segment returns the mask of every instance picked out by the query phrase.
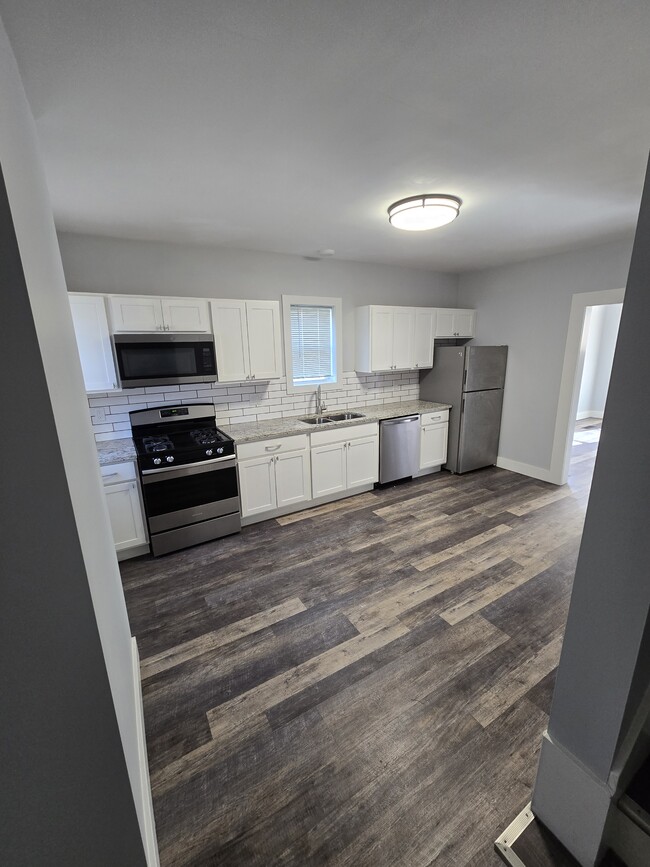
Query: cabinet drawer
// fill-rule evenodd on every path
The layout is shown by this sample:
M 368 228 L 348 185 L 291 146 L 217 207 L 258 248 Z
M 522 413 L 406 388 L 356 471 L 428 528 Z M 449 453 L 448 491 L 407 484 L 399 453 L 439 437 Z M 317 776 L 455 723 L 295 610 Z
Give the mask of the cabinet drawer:
M 136 478 L 136 471 L 134 462 L 129 461 L 100 467 L 102 477 L 104 486 L 125 482 Z
M 308 449 L 308 436 L 305 434 L 297 434 L 299 435 L 264 440 L 237 445 L 237 455 L 239 460 L 243 460 L 258 457 L 270 456 L 291 451 Z
M 420 422 L 422 427 L 432 424 L 444 422 L 448 422 L 449 418 L 449 410 L 441 410 L 437 411 L 420 414 Z
M 348 441 L 354 439 L 376 435 L 378 435 L 378 422 L 370 422 L 370 423 L 330 428 L 326 430 L 315 432 L 311 434 L 311 446 L 315 446 Z

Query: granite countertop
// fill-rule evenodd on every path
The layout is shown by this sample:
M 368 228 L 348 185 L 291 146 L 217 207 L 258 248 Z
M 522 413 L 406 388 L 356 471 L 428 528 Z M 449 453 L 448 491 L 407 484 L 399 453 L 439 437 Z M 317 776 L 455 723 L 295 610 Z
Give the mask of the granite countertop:
M 407 402 L 357 407 L 348 410 L 334 408 L 330 411 L 334 414 L 347 411 L 361 413 L 363 417 L 344 421 L 329 423 L 320 428 L 301 421 L 299 416 L 230 425 L 219 425 L 220 429 L 233 438 L 237 444 L 247 443 L 272 438 L 308 433 L 318 430 L 352 426 L 385 419 L 449 409 L 451 405 L 427 401 L 416 400 Z M 97 443 L 100 466 L 106 466 L 117 463 L 136 460 L 135 448 L 131 438 L 104 441 Z
M 345 412 L 358 412 L 362 414 L 362 418 L 330 423 L 320 427 L 302 422 L 298 416 L 232 425 L 220 425 L 219 427 L 239 444 L 248 443 L 270 438 L 309 433 L 318 430 L 328 430 L 340 427 L 348 427 L 375 421 L 402 416 L 425 413 L 450 408 L 450 405 L 426 401 L 415 400 L 399 403 L 354 407 L 347 410 L 340 408 L 331 408 L 330 413 L 335 414 Z M 328 417 L 328 410 L 323 415 Z
M 129 436 L 128 438 L 114 439 L 96 443 L 99 459 L 100 466 L 108 466 L 113 464 L 136 460 L 136 453 L 133 441 Z

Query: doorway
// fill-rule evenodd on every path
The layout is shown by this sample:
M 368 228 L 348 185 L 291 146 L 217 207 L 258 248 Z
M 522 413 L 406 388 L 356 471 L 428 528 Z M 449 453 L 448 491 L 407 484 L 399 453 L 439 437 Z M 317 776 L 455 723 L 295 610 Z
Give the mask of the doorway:
M 622 303 L 590 306 L 586 308 L 580 346 L 580 355 L 577 369 L 581 372 L 570 458 L 569 482 L 574 474 L 579 463 L 586 462 L 585 469 L 590 475 L 598 446 L 602 421 L 612 367 L 622 308 Z
M 620 289 L 573 295 L 567 336 L 556 423 L 549 481 L 559 485 L 565 484 L 568 478 L 579 412 L 588 418 L 591 411 L 600 412 L 600 417 L 596 416 L 593 430 L 599 430 L 611 368 L 625 290 Z M 593 346 L 590 355 L 594 361 L 589 361 L 587 354 L 590 331 L 592 335 Z M 603 314 L 598 311 L 604 306 L 614 308 L 611 313 Z M 600 360 L 602 340 L 607 348 L 603 353 L 602 365 Z M 583 385 L 585 366 L 588 374 Z M 586 406 L 595 402 L 597 406 Z

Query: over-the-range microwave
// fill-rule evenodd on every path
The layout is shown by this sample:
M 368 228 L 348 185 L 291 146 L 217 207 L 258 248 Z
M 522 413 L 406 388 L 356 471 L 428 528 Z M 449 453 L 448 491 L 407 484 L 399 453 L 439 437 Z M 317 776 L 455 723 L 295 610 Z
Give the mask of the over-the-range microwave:
M 216 357 L 214 342 L 212 335 L 180 333 L 132 333 L 130 334 L 114 334 L 113 341 L 120 380 L 122 388 L 215 381 L 217 377 Z

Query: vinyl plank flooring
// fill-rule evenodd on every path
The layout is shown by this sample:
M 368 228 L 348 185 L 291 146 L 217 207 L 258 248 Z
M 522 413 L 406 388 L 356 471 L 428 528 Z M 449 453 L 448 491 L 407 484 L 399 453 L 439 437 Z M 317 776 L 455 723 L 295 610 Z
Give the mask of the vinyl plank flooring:
M 129 617 L 140 648 L 148 753 L 162 867 L 198 865 L 294 865 L 298 867 L 395 867 L 496 867 L 493 841 L 530 798 L 541 735 L 546 727 L 592 468 L 585 449 L 575 452 L 569 485 L 560 488 L 494 467 L 461 476 L 443 472 L 244 528 L 242 534 L 156 559 L 146 557 L 120 564 Z

